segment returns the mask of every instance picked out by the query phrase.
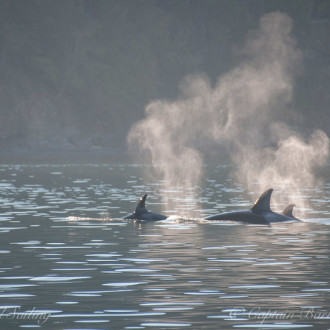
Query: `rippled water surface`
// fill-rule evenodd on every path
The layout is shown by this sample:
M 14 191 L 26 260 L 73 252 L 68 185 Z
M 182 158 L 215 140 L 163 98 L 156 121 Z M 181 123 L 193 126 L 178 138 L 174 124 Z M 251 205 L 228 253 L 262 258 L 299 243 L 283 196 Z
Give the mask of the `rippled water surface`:
M 0 197 L 1 203 L 0 226 L 0 329 L 36 328 L 51 329 L 248 329 L 293 329 L 297 328 L 330 329 L 330 273 L 329 255 L 330 245 L 330 176 L 322 188 L 304 192 L 312 204 L 305 222 L 277 224 L 270 226 L 256 226 L 223 222 L 211 222 L 173 217 L 165 221 L 150 223 L 139 223 L 118 219 L 133 211 L 140 195 L 149 191 L 148 209 L 158 212 L 162 212 L 162 192 L 155 182 L 144 182 L 141 176 L 141 165 L 115 163 L 111 165 L 97 164 L 73 165 L 0 165 Z M 207 177 L 202 187 L 196 187 L 200 196 L 198 201 L 187 201 L 180 212 L 190 205 L 198 205 L 195 211 L 207 215 L 236 208 L 248 208 L 251 203 L 249 196 L 229 178 L 227 165 L 207 168 Z M 177 210 L 169 210 L 168 215 L 175 215 Z

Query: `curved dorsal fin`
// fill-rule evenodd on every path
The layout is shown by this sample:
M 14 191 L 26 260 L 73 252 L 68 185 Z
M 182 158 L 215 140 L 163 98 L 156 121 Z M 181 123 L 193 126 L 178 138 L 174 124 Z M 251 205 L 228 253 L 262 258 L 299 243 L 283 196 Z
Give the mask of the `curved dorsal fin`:
M 136 213 L 142 211 L 140 210 L 145 210 L 145 203 L 147 196 L 147 194 L 143 195 L 140 199 L 138 203 L 135 211 Z
M 273 190 L 272 188 L 267 190 L 263 193 L 262 193 L 255 203 L 251 210 L 256 213 L 270 212 L 271 211 L 270 206 L 270 200 Z
M 283 211 L 282 214 L 288 217 L 294 218 L 293 213 L 293 208 L 297 205 L 293 204 L 288 205 Z

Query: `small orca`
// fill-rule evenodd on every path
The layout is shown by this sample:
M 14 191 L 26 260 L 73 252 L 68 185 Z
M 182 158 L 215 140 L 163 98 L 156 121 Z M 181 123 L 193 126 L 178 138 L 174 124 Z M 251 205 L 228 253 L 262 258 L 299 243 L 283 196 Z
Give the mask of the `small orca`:
M 293 208 L 297 205 L 293 204 L 288 205 L 284 210 L 283 209 L 282 215 L 286 216 L 295 220 L 301 221 L 298 219 L 294 216 L 293 215 Z
M 292 210 L 293 206 L 289 205 L 281 214 L 273 212 L 270 208 L 270 200 L 273 189 L 268 189 L 259 197 L 251 209 L 247 210 L 238 211 L 222 213 L 204 218 L 207 220 L 227 220 L 244 222 L 254 224 L 268 224 L 272 222 L 279 222 L 297 220 L 292 215 Z M 289 215 L 291 209 L 291 216 Z
M 132 214 L 123 217 L 123 219 L 129 219 L 142 220 L 153 221 L 164 220 L 168 217 L 164 215 L 151 212 L 148 211 L 145 206 L 145 202 L 147 197 L 146 193 L 139 201 L 135 210 Z

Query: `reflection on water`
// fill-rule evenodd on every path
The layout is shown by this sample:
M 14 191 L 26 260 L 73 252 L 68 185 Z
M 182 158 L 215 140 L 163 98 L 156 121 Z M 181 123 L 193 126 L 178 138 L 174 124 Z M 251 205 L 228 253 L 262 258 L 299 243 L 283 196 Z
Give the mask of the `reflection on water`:
M 308 195 L 312 197 L 313 210 L 308 210 L 310 219 L 303 223 L 277 224 L 270 226 L 256 226 L 224 222 L 211 222 L 173 217 L 169 220 L 153 223 L 137 223 L 119 219 L 133 210 L 139 197 L 145 192 L 150 192 L 148 207 L 155 212 L 161 212 L 161 196 L 156 183 L 145 183 L 139 175 L 140 166 L 123 164 L 105 165 L 88 164 L 84 165 L 0 165 L 0 196 L 1 200 L 0 233 L 0 328 L 9 329 L 25 328 L 68 329 L 228 329 L 234 328 L 279 329 L 304 328 L 327 329 L 330 319 L 329 252 L 330 248 L 329 179 L 323 190 L 308 191 Z M 249 196 L 244 197 L 243 189 L 228 179 L 228 167 L 211 168 L 199 201 L 206 215 L 235 208 L 245 208 L 250 205 Z M 275 205 L 275 210 L 283 209 L 284 205 Z M 175 209 L 168 214 L 175 215 Z

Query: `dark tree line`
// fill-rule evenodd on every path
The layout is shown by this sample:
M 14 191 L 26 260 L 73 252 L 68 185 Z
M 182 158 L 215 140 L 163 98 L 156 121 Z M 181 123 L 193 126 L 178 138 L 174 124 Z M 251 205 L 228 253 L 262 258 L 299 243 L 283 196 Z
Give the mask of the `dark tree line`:
M 8 0 L 0 0 L 0 150 L 45 149 L 60 149 L 121 148 L 125 146 L 125 138 L 131 124 L 144 117 L 144 106 L 153 99 L 175 98 L 178 86 L 185 75 L 204 71 L 214 82 L 218 76 L 234 67 L 241 59 L 239 53 L 235 51 L 244 41 L 247 31 L 256 27 L 262 15 L 275 10 L 286 12 L 294 21 L 294 34 L 304 55 L 304 68 L 298 80 L 295 105 L 305 120 L 300 123 L 306 129 L 316 126 L 330 133 L 329 121 L 330 57 L 330 2 L 326 0 L 231 0 Z

